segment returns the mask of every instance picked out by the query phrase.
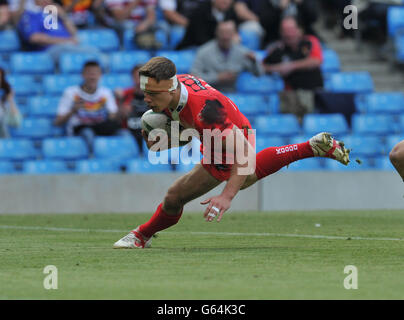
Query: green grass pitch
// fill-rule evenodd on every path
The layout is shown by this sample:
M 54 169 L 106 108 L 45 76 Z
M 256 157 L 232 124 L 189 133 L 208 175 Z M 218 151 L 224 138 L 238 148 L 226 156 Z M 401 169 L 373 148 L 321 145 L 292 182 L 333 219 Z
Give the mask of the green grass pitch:
M 222 221 L 208 223 L 203 220 L 202 213 L 185 213 L 177 225 L 160 233 L 153 240 L 152 248 L 145 250 L 114 250 L 111 245 L 133 228 L 149 219 L 150 214 L 101 214 L 47 215 L 0 215 L 0 299 L 140 299 L 145 300 L 170 299 L 241 299 L 404 299 L 404 235 L 404 213 L 400 211 L 316 211 L 312 212 L 274 212 L 226 213 Z M 43 285 L 46 275 L 42 272 L 47 265 L 56 265 L 58 273 L 58 290 L 46 290 Z M 346 265 L 354 265 L 357 269 L 357 289 L 344 289 L 344 279 L 351 274 L 343 273 Z

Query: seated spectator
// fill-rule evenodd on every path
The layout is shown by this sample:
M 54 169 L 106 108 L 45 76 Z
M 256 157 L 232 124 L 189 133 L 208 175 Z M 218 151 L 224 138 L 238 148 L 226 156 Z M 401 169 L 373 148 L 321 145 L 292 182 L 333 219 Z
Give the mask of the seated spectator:
M 4 29 L 10 22 L 11 18 L 9 7 L 7 0 L 0 0 L 0 30 Z
M 35 4 L 35 0 L 8 0 L 9 4 L 10 13 L 12 22 L 13 25 L 17 26 L 24 11 L 34 11 L 38 10 L 38 6 Z
M 122 122 L 122 127 L 128 129 L 132 134 L 136 140 L 138 144 L 140 152 L 143 153 L 143 137 L 141 131 L 141 115 L 149 109 L 146 102 L 144 100 L 144 94 L 140 87 L 140 83 L 139 70 L 141 67 L 141 65 L 136 65 L 131 72 L 133 79 L 134 86 L 132 88 L 128 88 L 122 91 L 118 90 L 115 91 L 115 95 L 117 96 L 119 110 L 118 114 Z
M 258 35 L 261 40 L 263 40 L 265 33 L 265 31 L 262 26 L 260 22 L 259 13 L 259 6 L 263 0 L 236 0 L 234 7 L 237 16 L 242 22 L 239 27 L 239 30 L 245 30 L 254 32 Z M 255 13 L 254 9 L 257 10 Z
M 0 138 L 8 138 L 9 136 L 8 127 L 11 126 L 17 127 L 20 125 L 22 118 L 20 113 L 17 107 L 14 99 L 14 95 L 11 87 L 9 83 L 7 82 L 4 69 L 0 68 Z
M 216 39 L 210 41 L 199 48 L 193 65 L 191 69 L 191 73 L 202 78 L 218 90 L 230 92 L 235 90 L 235 83 L 240 72 L 244 71 L 248 71 L 257 75 L 261 73 L 261 69 L 255 57 L 254 53 L 250 51 L 235 41 L 237 33 L 234 21 L 225 21 L 218 24 L 216 34 Z
M 76 36 L 77 30 L 76 28 L 67 15 L 63 8 L 56 4 L 51 0 L 35 0 L 36 7 L 31 10 L 25 10 L 19 22 L 18 27 L 24 41 L 30 50 L 38 50 L 45 51 L 50 54 L 54 61 L 57 63 L 61 54 L 67 52 L 86 53 L 99 54 L 99 49 L 86 45 L 79 44 Z M 56 5 L 58 16 L 58 24 L 56 29 L 46 27 L 45 19 L 46 15 L 43 14 L 43 9 L 48 5 Z
M 57 117 L 54 124 L 60 126 L 67 124 L 67 129 L 68 135 L 74 135 L 83 137 L 87 143 L 91 154 L 93 150 L 93 142 L 96 135 L 109 136 L 117 134 L 120 127 L 120 125 L 116 118 L 118 110 L 112 91 L 107 88 L 99 86 L 99 81 L 101 77 L 102 73 L 100 65 L 95 61 L 89 61 L 84 66 L 82 70 L 83 83 L 80 85 L 69 87 L 65 90 L 58 107 Z
M 159 5 L 162 11 L 167 22 L 173 25 L 177 25 L 185 27 L 189 24 L 189 20 L 195 9 L 197 9 L 200 4 L 205 3 L 212 0 L 160 0 Z
M 134 40 L 137 46 L 146 49 L 150 49 L 154 46 L 157 46 L 157 42 L 154 38 L 154 33 L 156 25 L 156 16 L 155 9 L 157 0 L 105 0 L 106 11 L 110 13 L 106 18 L 106 24 L 110 27 L 115 29 L 120 37 L 121 43 L 123 43 L 123 34 L 126 29 L 133 29 L 135 33 L 135 37 Z
M 317 2 L 316 0 L 267 0 L 265 1 L 260 1 L 259 12 L 260 21 L 266 33 L 264 41 L 268 43 L 279 40 L 279 26 L 282 19 L 288 16 L 292 16 L 301 21 L 302 26 L 306 34 L 316 35 L 313 25 L 317 18 L 318 13 Z
M 314 90 L 323 87 L 323 79 L 320 67 L 322 63 L 322 51 L 320 43 L 316 37 L 304 35 L 303 31 L 294 17 L 283 18 L 280 26 L 281 34 L 281 40 L 270 46 L 263 62 L 265 71 L 269 73 L 278 73 L 284 78 L 286 89 L 281 95 L 281 111 L 287 113 L 294 113 L 300 121 L 306 112 L 312 112 L 314 108 Z
M 184 37 L 177 47 L 177 49 L 184 49 L 190 47 L 199 46 L 215 38 L 215 32 L 218 22 L 232 20 L 237 24 L 240 22 L 235 11 L 233 0 L 212 0 L 200 4 L 193 12 L 189 19 L 189 23 L 186 30 Z
M 91 15 L 91 11 L 102 4 L 100 0 L 56 0 L 57 3 L 61 5 L 66 12 L 71 21 L 75 24 L 76 27 L 81 28 L 85 28 L 89 26 L 92 18 Z

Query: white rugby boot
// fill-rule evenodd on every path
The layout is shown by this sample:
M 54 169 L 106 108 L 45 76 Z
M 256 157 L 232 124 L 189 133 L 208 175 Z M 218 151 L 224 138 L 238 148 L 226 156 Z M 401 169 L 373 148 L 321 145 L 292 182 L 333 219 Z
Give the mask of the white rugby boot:
M 148 238 L 147 238 L 141 234 L 138 230 L 138 228 L 134 229 L 130 233 L 114 243 L 113 248 L 116 249 L 142 249 L 151 247 L 151 245 L 152 237 Z
M 312 148 L 313 152 L 316 157 L 328 157 L 334 159 L 343 164 L 346 165 L 350 162 L 349 157 L 350 150 L 345 148 L 343 141 L 338 141 L 333 138 L 330 133 L 322 132 L 312 137 L 309 141 L 310 145 Z

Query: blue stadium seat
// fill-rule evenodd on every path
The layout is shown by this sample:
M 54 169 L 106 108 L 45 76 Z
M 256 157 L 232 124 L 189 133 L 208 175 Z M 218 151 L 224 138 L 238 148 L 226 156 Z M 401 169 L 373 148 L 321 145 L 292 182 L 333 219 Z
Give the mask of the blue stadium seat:
M 290 136 L 297 135 L 300 131 L 300 127 L 296 117 L 291 114 L 276 114 L 278 115 L 264 116 L 257 118 L 255 122 L 255 126 L 256 132 L 258 136 L 265 134 L 271 135 Z
M 288 143 L 289 144 L 297 144 L 301 143 L 306 142 L 312 137 L 312 135 L 302 134 L 298 134 L 300 135 L 295 135 L 290 137 Z
M 363 157 L 361 157 L 361 163 L 359 163 L 353 159 L 352 159 L 350 163 L 346 166 L 334 160 L 330 159 L 325 159 L 325 163 L 324 161 L 326 171 L 327 170 L 334 171 L 357 171 L 370 170 L 374 170 L 373 162 L 374 164 L 373 158 Z
M 23 164 L 22 168 L 22 172 L 26 174 L 54 174 L 69 173 L 69 171 L 65 162 L 56 160 L 38 160 L 36 161 L 25 161 Z
M 62 73 L 81 73 L 84 64 L 88 61 L 97 61 L 101 66 L 103 70 L 107 70 L 107 61 L 101 57 L 101 55 L 94 54 L 74 53 L 65 53 L 60 56 L 59 61 L 59 68 Z
M 79 42 L 84 45 L 89 45 L 97 48 L 103 51 L 110 51 L 119 50 L 119 39 L 115 31 L 111 29 L 92 29 L 90 30 L 78 30 L 78 36 Z
M 399 62 L 403 63 L 404 61 L 404 34 L 397 34 L 394 39 L 395 48 L 396 54 L 396 60 Z
M 59 96 L 35 96 L 28 98 L 27 106 L 27 112 L 26 114 L 30 117 L 47 117 L 52 118 L 56 117 L 58 105 L 60 98 Z
M 385 138 L 385 144 L 387 153 L 391 151 L 394 147 L 397 144 L 403 140 L 404 140 L 404 136 L 400 135 L 390 135 L 386 137 Z
M 146 51 L 142 51 L 138 50 L 139 51 L 126 51 L 114 52 L 110 54 L 110 72 L 116 73 L 123 72 L 130 73 L 131 70 L 135 65 L 144 64 L 151 58 L 150 52 Z
M 375 168 L 380 170 L 389 171 L 394 171 L 396 170 L 392 164 L 388 156 L 382 156 L 384 157 L 379 157 L 375 158 Z
M 40 83 L 36 82 L 34 76 L 32 75 L 23 75 L 17 74 L 19 75 L 11 75 L 7 78 L 17 97 L 18 96 L 26 96 L 35 95 L 41 93 L 42 89 L 42 85 Z
M 169 39 L 169 43 L 168 45 L 171 50 L 175 50 L 176 46 L 181 42 L 185 34 L 186 29 L 185 28 L 185 27 L 175 25 L 170 28 Z
M 171 164 L 154 164 L 150 163 L 147 159 L 132 159 L 134 160 L 129 160 L 126 165 L 126 172 L 130 173 L 147 174 L 152 173 L 171 172 L 172 168 Z
M 404 7 L 400 7 L 392 6 L 388 8 L 387 17 L 387 21 L 388 33 L 390 36 L 394 36 L 397 32 L 401 32 L 404 27 Z
M 39 74 L 52 73 L 54 70 L 54 65 L 53 61 L 50 56 L 46 53 L 40 52 L 19 52 L 11 55 L 10 61 L 11 71 L 14 73 L 29 73 L 36 74 L 41 73 Z
M 324 168 L 323 159 L 319 158 L 308 158 L 298 161 L 296 161 L 292 163 L 288 166 L 287 170 L 296 171 L 314 171 L 323 170 Z
M 127 51 L 135 50 L 139 50 L 139 49 L 136 45 L 134 39 L 134 31 L 131 29 L 126 29 L 123 35 L 124 49 Z M 161 30 L 156 30 L 155 35 L 156 40 L 161 44 L 160 50 L 164 50 L 168 49 L 169 44 L 168 41 L 167 36 L 165 31 Z
M 321 66 L 321 70 L 324 72 L 328 73 L 335 72 L 339 72 L 340 70 L 340 61 L 338 55 L 334 50 L 330 49 L 327 49 L 323 50 L 323 62 Z
M 9 174 L 13 174 L 17 172 L 13 163 L 9 161 L 0 161 L 0 175 Z
M 44 89 L 46 94 L 51 95 L 56 95 L 60 97 L 60 96 L 67 87 L 75 85 L 79 85 L 82 81 L 82 79 L 81 75 L 75 74 L 58 74 L 56 75 L 47 75 L 43 77 L 43 83 Z
M 303 130 L 305 134 L 310 135 L 314 135 L 321 132 L 326 131 L 324 132 L 329 132 L 335 135 L 340 135 L 347 134 L 349 129 L 347 122 L 345 118 L 342 114 L 306 114 L 303 119 Z
M 19 128 L 12 128 L 10 131 L 12 137 L 28 138 L 33 139 L 41 139 L 49 137 L 61 135 L 63 133 L 63 129 L 60 127 L 54 127 L 52 119 L 44 118 L 24 118 L 21 125 Z
M 257 153 L 269 147 L 276 147 L 286 145 L 285 140 L 284 138 L 272 136 L 267 137 L 263 136 L 258 136 L 256 139 L 256 153 Z
M 248 117 L 249 116 L 255 117 L 256 116 L 268 114 L 270 113 L 269 104 L 266 100 L 264 96 L 260 95 L 246 94 L 228 94 L 227 96 L 234 102 L 242 113 Z
M 362 94 L 358 94 L 355 98 L 355 102 L 356 110 L 361 113 L 385 113 L 398 114 L 404 112 L 404 94 L 399 92 L 376 92 L 378 93 Z
M 114 162 L 105 160 L 94 159 L 91 159 L 87 160 L 82 160 L 76 161 L 75 168 L 75 172 L 81 174 L 90 174 L 111 173 L 115 173 L 120 172 L 120 169 Z
M 32 141 L 25 139 L 0 139 L 0 160 L 11 160 L 16 161 L 34 159 L 37 157 L 37 152 Z
M 195 51 L 191 50 L 176 51 L 160 50 L 155 54 L 158 56 L 163 56 L 173 61 L 177 68 L 177 73 L 180 74 L 189 73 L 195 58 Z
M 381 137 L 377 136 L 365 135 L 349 135 L 347 136 L 341 137 L 341 140 L 344 141 L 346 148 L 352 149 L 350 156 L 351 162 L 354 162 L 356 157 L 373 157 L 380 156 L 386 153 L 385 146 Z
M 239 76 L 236 83 L 236 87 L 238 92 L 243 93 L 266 94 L 282 91 L 284 88 L 284 82 L 280 77 L 276 76 L 263 76 L 257 77 L 252 74 L 247 72 L 242 72 Z
M 94 142 L 94 154 L 96 158 L 101 159 L 111 159 L 124 160 L 137 157 L 139 154 L 139 148 L 133 137 L 111 136 L 113 137 L 97 137 Z
M 374 89 L 373 81 L 370 73 L 366 72 L 341 72 L 339 73 L 335 73 L 329 74 L 325 80 L 325 89 L 332 92 L 355 93 L 371 93 Z
M 239 32 L 241 40 L 241 44 L 251 50 L 259 50 L 260 46 L 260 38 L 257 32 L 252 31 L 248 30 L 241 29 Z
M 83 159 L 88 157 L 88 149 L 86 144 L 83 139 L 76 137 L 63 137 L 59 138 L 47 138 L 42 141 L 42 151 L 44 158 L 51 159 L 68 160 L 72 160 Z
M 8 29 L 6 30 L 0 31 L 0 52 L 12 52 L 16 51 L 20 49 L 20 41 L 17 32 L 13 29 Z
M 102 76 L 101 83 L 101 85 L 106 87 L 112 90 L 119 88 L 124 89 L 124 88 L 128 88 L 133 86 L 133 82 L 132 78 L 129 73 L 125 74 L 113 74 L 109 73 Z
M 381 114 L 383 115 L 377 114 L 354 114 L 352 117 L 352 132 L 358 134 L 369 134 L 386 135 L 395 133 L 396 129 L 393 116 L 387 115 Z

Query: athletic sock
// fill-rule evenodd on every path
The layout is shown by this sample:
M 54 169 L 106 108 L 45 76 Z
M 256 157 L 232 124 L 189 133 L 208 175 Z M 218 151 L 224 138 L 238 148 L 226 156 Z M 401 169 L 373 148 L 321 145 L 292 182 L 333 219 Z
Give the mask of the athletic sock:
M 139 226 L 139 232 L 146 237 L 149 238 L 154 234 L 159 231 L 166 229 L 171 226 L 176 224 L 180 220 L 182 213 L 182 209 L 179 215 L 173 216 L 169 215 L 163 210 L 162 206 L 162 202 L 158 207 L 156 211 L 150 219 L 149 221 L 144 224 Z
M 259 152 L 256 156 L 256 170 L 255 172 L 258 178 L 261 179 L 280 170 L 283 167 L 295 161 L 315 156 L 310 145 L 308 141 L 303 143 L 297 144 L 288 145 L 279 147 L 270 147 L 263 150 Z

